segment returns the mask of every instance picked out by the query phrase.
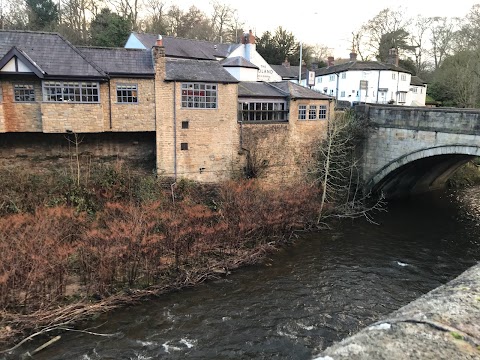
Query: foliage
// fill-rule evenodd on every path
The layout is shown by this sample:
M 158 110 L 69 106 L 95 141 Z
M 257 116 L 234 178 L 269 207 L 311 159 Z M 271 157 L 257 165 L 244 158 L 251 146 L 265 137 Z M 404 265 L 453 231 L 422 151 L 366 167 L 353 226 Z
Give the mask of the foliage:
M 261 37 L 257 41 L 257 50 L 268 63 L 273 64 L 280 64 L 287 60 L 293 65 L 298 65 L 300 56 L 300 46 L 298 41 L 292 33 L 279 26 L 273 34 L 268 31 L 264 32 Z M 302 58 L 306 60 L 310 58 L 311 56 L 312 49 L 308 47 L 304 47 L 303 51 Z
M 59 18 L 58 9 L 55 3 L 51 0 L 26 0 L 27 9 L 28 13 L 28 28 L 32 30 L 52 30 L 58 21 Z
M 91 21 L 91 44 L 96 46 L 113 47 L 122 47 L 125 43 L 131 31 L 131 24 L 129 20 L 118 15 L 107 8 L 103 8 L 99 14 Z

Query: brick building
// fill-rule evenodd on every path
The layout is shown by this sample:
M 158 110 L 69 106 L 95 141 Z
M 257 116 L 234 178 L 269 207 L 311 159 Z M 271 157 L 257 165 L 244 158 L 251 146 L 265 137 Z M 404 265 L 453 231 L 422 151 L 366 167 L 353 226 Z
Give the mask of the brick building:
M 252 80 L 251 70 L 260 71 L 259 67 L 240 55 L 233 56 L 226 62 L 207 52 L 206 47 L 215 52 L 222 51 L 221 47 L 184 39 L 167 41 L 159 40 L 149 49 L 136 49 L 75 47 L 58 34 L 21 31 L 0 31 L 0 165 L 11 164 L 19 161 L 18 157 L 36 159 L 46 154 L 64 158 L 66 149 L 64 138 L 70 133 L 81 134 L 85 138 L 82 148 L 94 156 L 115 157 L 145 163 L 159 175 L 178 178 L 182 177 L 205 182 L 213 182 L 228 178 L 245 167 L 253 152 L 262 149 L 263 166 L 281 168 L 287 174 L 298 174 L 310 155 L 308 149 L 322 134 L 329 115 L 332 110 L 330 97 L 288 82 L 275 82 L 269 83 L 241 80 Z M 266 170 L 265 177 L 278 179 L 278 173 Z

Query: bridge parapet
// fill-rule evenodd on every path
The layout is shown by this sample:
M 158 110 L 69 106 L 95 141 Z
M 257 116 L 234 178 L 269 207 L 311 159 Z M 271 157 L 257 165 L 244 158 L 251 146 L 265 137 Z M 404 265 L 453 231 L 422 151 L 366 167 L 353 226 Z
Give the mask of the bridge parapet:
M 355 107 L 356 114 L 365 114 L 374 125 L 384 127 L 393 128 L 417 130 L 462 134 L 480 134 L 480 109 L 439 108 L 413 107 L 389 105 L 363 104 Z

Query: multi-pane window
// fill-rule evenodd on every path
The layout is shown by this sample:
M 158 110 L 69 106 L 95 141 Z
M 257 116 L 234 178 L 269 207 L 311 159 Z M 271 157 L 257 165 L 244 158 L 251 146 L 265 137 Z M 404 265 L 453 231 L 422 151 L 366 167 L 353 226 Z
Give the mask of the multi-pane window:
M 327 106 L 323 105 L 320 105 L 319 108 L 319 119 L 326 119 L 327 110 Z
M 298 119 L 301 120 L 305 120 L 306 118 L 306 105 L 299 105 L 298 110 Z
M 406 101 L 406 92 L 399 92 L 398 95 L 398 102 L 401 103 L 405 103 Z
M 402 81 L 406 81 L 407 77 L 406 74 L 401 74 L 400 78 Z
M 241 121 L 288 121 L 288 110 L 285 102 L 265 102 L 255 101 L 249 102 L 247 101 L 239 103 L 239 112 L 240 110 L 239 119 Z
M 181 87 L 182 91 L 182 108 L 193 108 L 216 109 L 217 107 L 217 84 L 193 83 L 183 83 Z
M 3 89 L 0 83 L 0 102 L 3 102 Z
M 310 105 L 309 108 L 309 120 L 313 120 L 317 118 L 317 107 L 314 105 Z
M 14 84 L 14 100 L 17 102 L 31 102 L 35 101 L 35 95 L 34 86 L 31 84 Z
M 329 78 L 330 81 L 335 81 L 335 75 L 330 75 Z
M 396 73 L 392 73 L 392 79 L 395 80 L 396 80 Z
M 345 91 L 341 91 L 341 95 L 339 96 L 344 97 L 345 97 Z
M 341 78 L 344 79 L 346 79 L 346 72 L 342 72 Z
M 120 84 L 116 86 L 117 98 L 117 103 L 138 103 L 138 89 L 137 84 Z
M 99 102 L 99 84 L 96 82 L 74 82 L 52 81 L 45 81 L 43 84 L 43 93 L 44 101 L 49 102 L 66 102 L 89 103 L 94 103 Z

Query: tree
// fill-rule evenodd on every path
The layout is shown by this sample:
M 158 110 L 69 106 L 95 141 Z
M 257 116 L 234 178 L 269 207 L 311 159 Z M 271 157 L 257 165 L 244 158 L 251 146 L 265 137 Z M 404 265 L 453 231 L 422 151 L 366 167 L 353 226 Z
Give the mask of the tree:
M 410 30 L 410 45 L 412 48 L 412 53 L 414 57 L 415 65 L 415 70 L 416 74 L 420 74 L 425 71 L 428 66 L 428 64 L 424 57 L 426 49 L 425 48 L 425 44 L 427 40 L 427 37 L 431 27 L 432 22 L 432 18 L 423 17 L 419 15 L 415 20 Z
M 194 6 L 191 6 L 188 11 L 182 11 L 179 7 L 174 5 L 168 11 L 168 25 L 172 35 L 180 37 L 202 40 L 212 40 L 213 31 L 209 20 L 203 12 Z
M 103 8 L 99 14 L 91 21 L 91 43 L 96 46 L 113 47 L 122 47 L 125 43 L 131 31 L 131 22 L 106 8 Z
M 386 62 L 388 58 L 389 50 L 393 48 L 397 50 L 398 53 L 412 52 L 415 50 L 415 46 L 408 45 L 409 34 L 406 30 L 402 29 L 398 29 L 394 31 L 386 33 L 382 35 L 380 40 L 377 57 L 377 61 Z
M 130 27 L 133 31 L 138 29 L 138 16 L 141 9 L 141 4 L 142 6 L 141 0 L 107 0 L 113 7 L 118 15 L 124 19 L 130 21 L 131 24 Z
M 168 21 L 165 6 L 165 2 L 161 0 L 147 0 L 147 6 L 150 15 L 145 19 L 145 29 L 147 33 L 160 34 L 168 34 Z
M 446 56 L 452 52 L 454 46 L 455 36 L 458 20 L 456 19 L 449 19 L 445 17 L 433 17 L 431 20 L 430 32 L 431 52 L 434 62 L 434 69 L 438 70 Z
M 402 39 L 404 34 L 402 31 L 405 31 L 410 22 L 410 20 L 406 18 L 404 13 L 401 9 L 393 10 L 386 8 L 378 13 L 374 18 L 370 19 L 367 23 L 362 26 L 362 32 L 365 36 L 367 40 L 366 41 L 367 50 L 366 51 L 374 54 L 378 57 L 382 58 L 383 54 L 383 50 L 381 51 L 382 44 L 398 41 Z
M 213 11 L 211 19 L 211 23 L 213 27 L 214 33 L 214 40 L 222 42 L 226 41 L 230 41 L 237 42 L 235 39 L 236 28 L 232 34 L 229 30 L 238 25 L 238 19 L 236 16 L 237 10 L 233 9 L 229 5 L 223 4 L 216 0 L 212 1 Z
M 268 31 L 264 32 L 257 42 L 257 50 L 268 63 L 275 64 L 280 64 L 287 59 L 292 65 L 299 65 L 299 42 L 297 41 L 292 33 L 287 31 L 280 26 L 275 31 L 273 35 Z M 308 58 L 309 49 L 306 49 L 307 56 L 303 56 L 304 60 Z
M 44 30 L 51 30 L 55 27 L 58 22 L 59 18 L 58 9 L 52 0 L 26 0 L 28 19 L 28 29 L 37 31 Z
M 90 25 L 89 18 L 96 16 L 96 10 L 97 8 L 95 0 L 63 0 L 61 8 L 61 22 L 58 29 L 65 37 L 73 43 L 79 45 L 84 45 L 88 44 L 90 40 L 89 27 Z
M 28 19 L 26 3 L 15 0 L 6 0 L 3 4 L 1 11 L 1 29 L 17 29 L 19 30 L 28 28 Z

